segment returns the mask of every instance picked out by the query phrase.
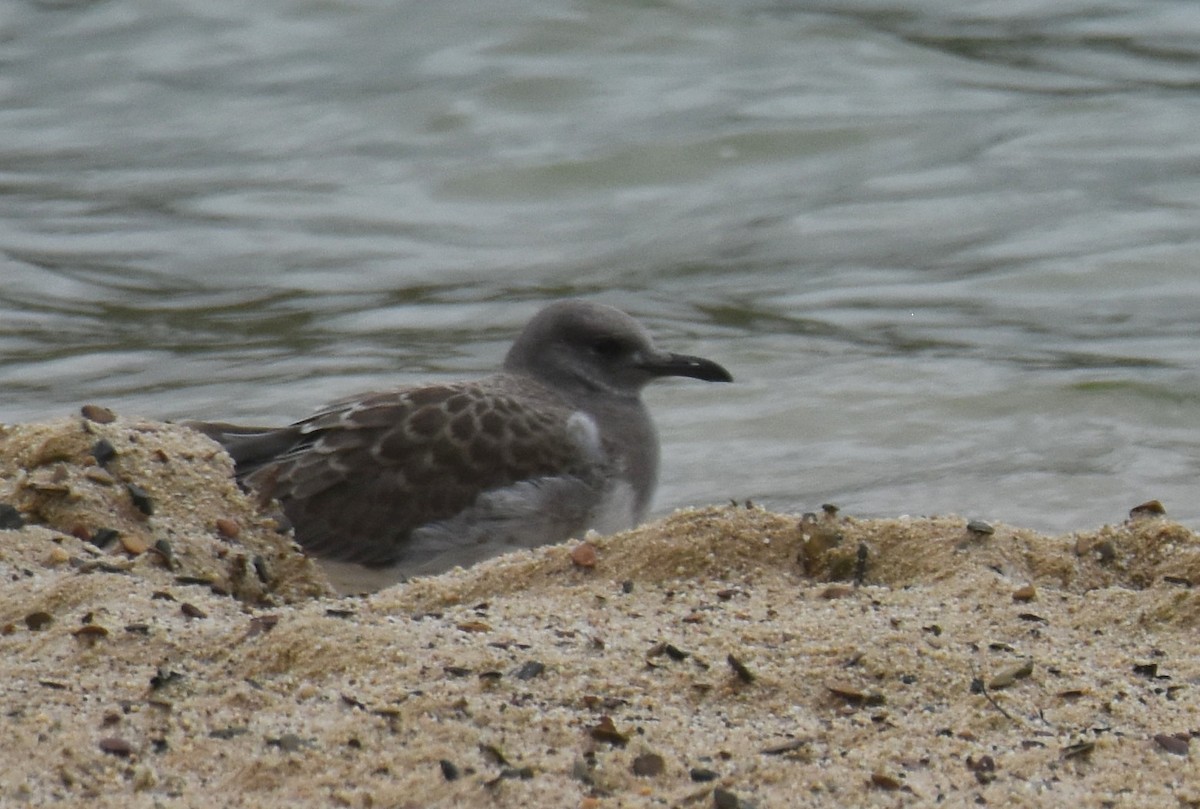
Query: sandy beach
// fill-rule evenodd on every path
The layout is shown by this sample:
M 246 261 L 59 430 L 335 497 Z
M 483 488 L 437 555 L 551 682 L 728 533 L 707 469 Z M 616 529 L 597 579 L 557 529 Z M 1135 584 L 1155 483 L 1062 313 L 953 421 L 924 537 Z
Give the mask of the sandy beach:
M 94 409 L 81 416 L 0 428 L 0 642 L 4 654 L 0 696 L 7 742 L 0 754 L 0 805 L 327 807 L 560 807 L 1055 806 L 1200 807 L 1200 781 L 1189 744 L 1200 732 L 1200 657 L 1194 652 L 1200 615 L 1200 537 L 1150 507 L 1122 522 L 1056 536 L 953 516 L 869 520 L 818 508 L 810 515 L 773 513 L 742 503 L 684 510 L 630 532 L 505 556 L 467 570 L 411 581 L 366 597 L 337 598 L 316 565 L 279 531 L 270 507 L 239 491 L 221 447 L 188 429 Z

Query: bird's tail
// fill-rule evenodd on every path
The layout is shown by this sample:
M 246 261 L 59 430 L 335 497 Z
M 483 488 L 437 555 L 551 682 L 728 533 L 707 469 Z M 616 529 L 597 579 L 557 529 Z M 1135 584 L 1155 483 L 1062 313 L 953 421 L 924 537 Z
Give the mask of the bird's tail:
M 244 478 L 266 465 L 277 460 L 294 448 L 301 436 L 299 430 L 295 426 L 280 428 L 249 427 L 217 422 L 186 421 L 181 424 L 205 435 L 221 444 L 234 460 L 238 479 Z

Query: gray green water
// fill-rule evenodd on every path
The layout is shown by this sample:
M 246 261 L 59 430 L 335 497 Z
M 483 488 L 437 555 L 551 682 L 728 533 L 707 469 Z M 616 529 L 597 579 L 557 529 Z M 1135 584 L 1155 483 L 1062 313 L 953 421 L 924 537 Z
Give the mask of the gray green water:
M 956 513 L 1062 531 L 1122 519 L 1129 506 L 1156 496 L 1174 517 L 1200 527 L 1200 367 L 1200 6 L 1190 0 L 1010 3 L 919 0 L 828 2 L 398 2 L 394 0 L 13 0 L 0 6 L 0 421 L 67 415 L 87 401 L 155 417 L 288 420 L 347 392 L 492 369 L 512 335 L 541 302 L 570 294 L 598 298 L 635 312 L 673 349 L 715 357 L 736 374 L 735 387 L 669 382 L 649 392 L 665 445 L 659 509 L 748 497 L 779 509 L 811 509 L 828 500 L 861 515 Z

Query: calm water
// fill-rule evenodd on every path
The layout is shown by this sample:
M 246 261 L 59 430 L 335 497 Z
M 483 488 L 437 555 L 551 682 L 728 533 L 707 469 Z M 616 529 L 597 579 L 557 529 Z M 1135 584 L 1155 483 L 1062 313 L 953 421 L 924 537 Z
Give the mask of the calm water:
M 10 0 L 0 6 L 0 421 L 69 414 L 86 401 L 153 416 L 289 421 L 328 399 L 370 387 L 475 374 L 495 367 L 512 335 L 542 301 L 569 295 L 595 297 L 640 315 L 668 347 L 721 360 L 739 379 L 734 387 L 672 380 L 649 392 L 665 444 L 659 509 L 749 497 L 778 509 L 808 510 L 830 500 L 859 515 L 957 513 L 1059 531 L 1121 520 L 1130 506 L 1156 496 L 1174 517 L 1200 528 L 1200 7 L 1193 0 L 1120 2 L 915 0 L 828 2 L 404 2 L 396 0 Z

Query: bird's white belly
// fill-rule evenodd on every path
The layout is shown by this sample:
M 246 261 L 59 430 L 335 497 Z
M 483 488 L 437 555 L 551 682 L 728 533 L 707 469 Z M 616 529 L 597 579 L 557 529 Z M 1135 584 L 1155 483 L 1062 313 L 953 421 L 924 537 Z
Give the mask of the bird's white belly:
M 610 485 L 594 509 L 587 528 L 602 534 L 611 534 L 630 529 L 641 520 L 636 508 L 636 495 L 631 484 L 624 480 L 617 480 Z
M 532 548 L 583 536 L 589 529 L 605 535 L 632 528 L 639 520 L 633 486 L 621 479 L 609 480 L 601 491 L 575 477 L 557 477 L 525 481 L 483 494 L 475 504 L 454 517 L 416 529 L 408 539 L 403 557 L 398 564 L 383 568 L 369 568 L 352 563 L 318 560 L 337 589 L 344 593 L 370 592 L 417 575 L 433 575 L 521 548 Z

